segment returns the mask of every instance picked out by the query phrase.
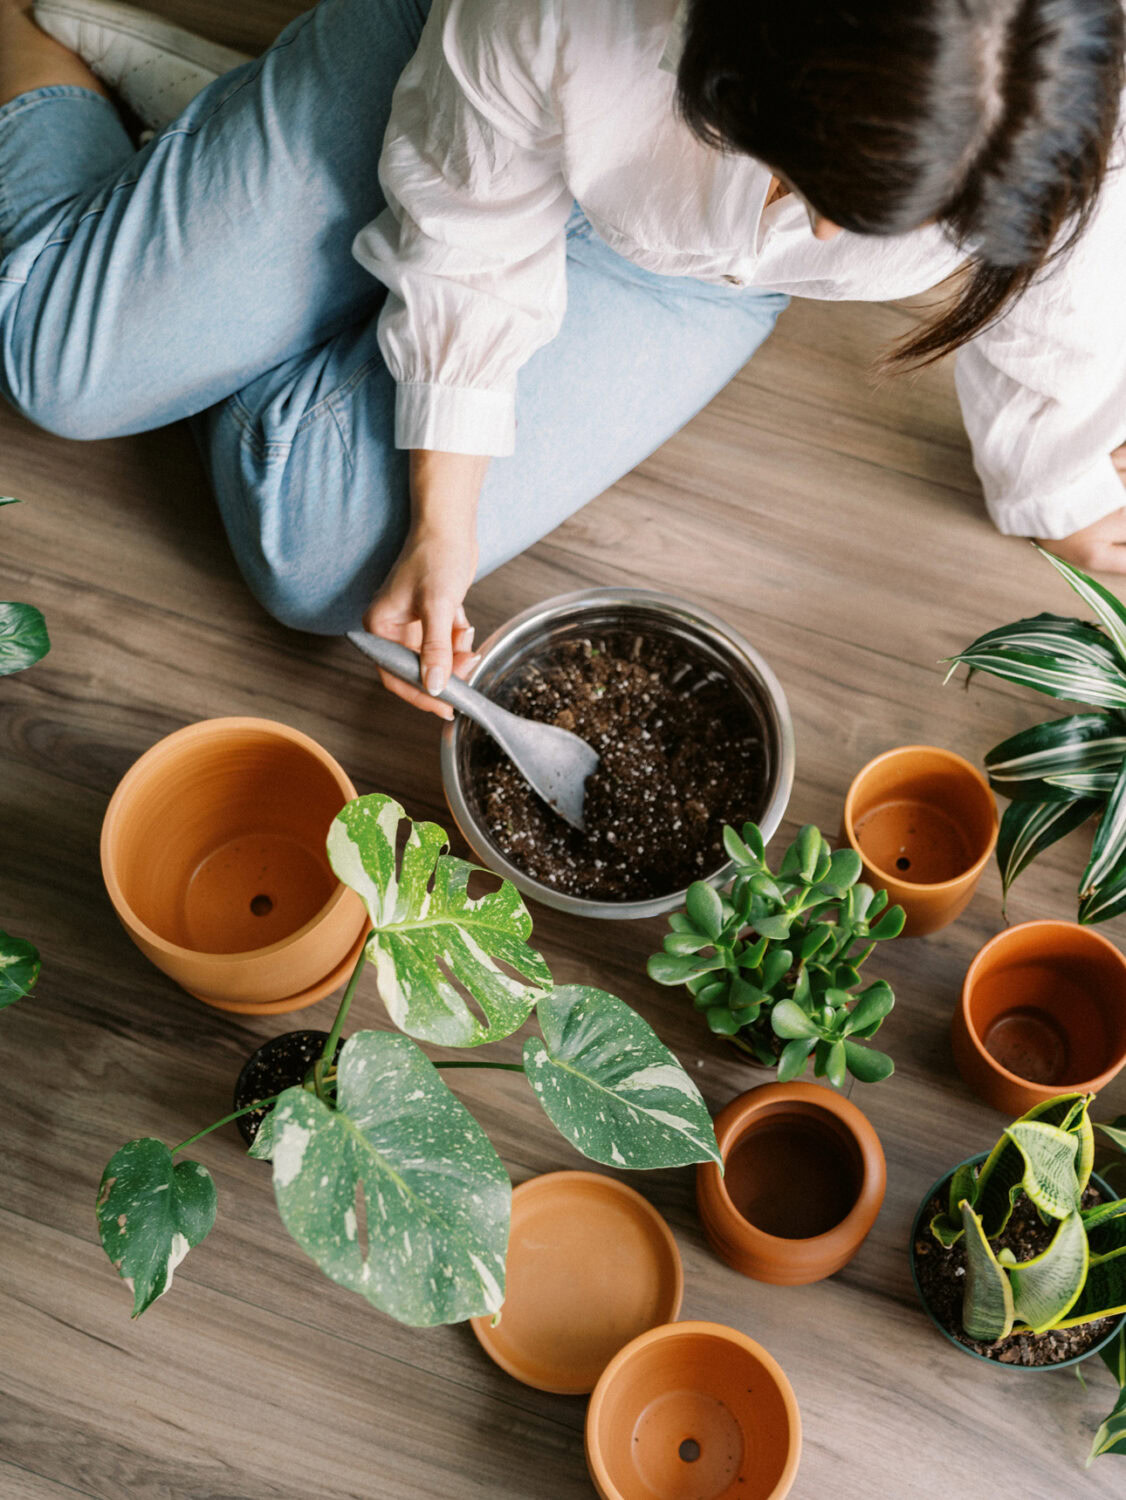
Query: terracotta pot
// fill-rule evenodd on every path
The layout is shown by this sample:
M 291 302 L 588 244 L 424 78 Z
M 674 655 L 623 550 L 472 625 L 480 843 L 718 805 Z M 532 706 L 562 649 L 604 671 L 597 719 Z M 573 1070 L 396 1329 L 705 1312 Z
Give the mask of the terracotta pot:
M 1066 1092 L 1098 1093 L 1126 1064 L 1126 959 L 1107 938 L 1087 927 L 1064 921 L 1031 921 L 1000 932 L 978 952 L 967 971 L 951 1027 L 954 1057 L 963 1079 L 978 1096 L 1010 1117 L 1017 1117 L 1041 1101 Z
M 366 935 L 366 913 L 358 896 L 338 882 L 326 860 L 325 839 L 334 815 L 356 795 L 350 779 L 327 752 L 301 732 L 267 720 L 228 717 L 190 725 L 159 742 L 134 763 L 113 794 L 102 826 L 101 869 L 111 900 L 128 934 L 149 960 L 195 996 L 225 1009 L 251 1012 L 300 1008 L 344 982 Z
M 697 1168 L 697 1203 L 705 1232 L 715 1252 L 736 1270 L 759 1281 L 785 1285 L 806 1284 L 830 1276 L 851 1260 L 874 1224 L 882 1203 L 886 1184 L 885 1156 L 873 1127 L 855 1105 L 829 1089 L 804 1082 L 762 1084 L 732 1100 L 714 1120 L 725 1173 L 711 1162 Z
M 515 1378 L 538 1389 L 560 1394 L 589 1394 L 610 1359 L 636 1335 L 677 1318 L 683 1291 L 683 1270 L 675 1241 L 663 1217 L 634 1189 L 601 1173 L 564 1171 L 533 1178 L 514 1189 L 506 1269 L 506 1294 L 500 1321 L 485 1317 L 470 1320 L 474 1332 L 489 1356 Z
M 928 1205 L 936 1194 L 941 1194 L 945 1203 L 948 1192 L 948 1185 L 955 1172 L 963 1165 L 980 1166 L 987 1158 L 988 1152 L 979 1152 L 944 1174 L 932 1184 L 922 1199 L 914 1219 L 908 1244 L 912 1278 L 916 1293 L 925 1312 L 939 1332 L 960 1352 L 996 1369 L 1032 1372 L 1057 1370 L 1081 1363 L 1104 1347 L 1116 1337 L 1126 1319 L 1126 1315 L 1116 1319 L 1107 1334 L 1087 1350 L 1068 1359 L 1045 1364 L 1021 1365 L 990 1358 L 961 1342 L 937 1317 L 923 1294 L 916 1262 L 915 1245 L 920 1236 L 928 1232 L 924 1219 Z M 1103 1193 L 1105 1202 L 1119 1197 L 1102 1177 L 1092 1173 L 1091 1180 Z
M 801 1418 L 792 1387 L 779 1365 L 758 1343 L 734 1329 L 710 1322 L 683 1322 L 651 1330 L 632 1341 L 610 1362 L 599 1380 L 588 1407 L 585 1434 L 588 1468 L 601 1500 L 779 1500 L 790 1492 L 801 1456 Z
M 888 891 L 891 903 L 901 905 L 906 913 L 905 935 L 913 936 L 933 932 L 953 921 L 968 904 L 998 839 L 998 816 L 993 795 L 983 774 L 959 755 L 947 750 L 925 746 L 906 746 L 887 751 L 867 764 L 852 781 L 845 800 L 841 837 L 861 856 L 866 883 Z

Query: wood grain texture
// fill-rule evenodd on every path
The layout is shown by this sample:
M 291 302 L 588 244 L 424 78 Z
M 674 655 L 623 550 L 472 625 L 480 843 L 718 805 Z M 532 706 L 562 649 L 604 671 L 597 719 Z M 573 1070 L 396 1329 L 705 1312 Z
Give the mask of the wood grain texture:
M 129 763 L 165 732 L 198 718 L 244 712 L 282 719 L 314 735 L 342 761 L 362 791 L 390 791 L 415 815 L 446 819 L 436 756 L 438 725 L 380 692 L 367 665 L 345 642 L 288 634 L 259 611 L 238 580 L 190 443 L 181 429 L 109 444 L 70 445 L 34 430 L 0 410 L 0 489 L 28 501 L 0 517 L 0 597 L 30 598 L 47 613 L 54 650 L 34 671 L 0 684 L 0 922 L 40 944 L 45 966 L 37 996 L 0 1017 L 4 1086 L 0 1108 L 0 1493 L 8 1500 L 425 1500 L 566 1500 L 591 1494 L 582 1452 L 583 1401 L 532 1392 L 493 1367 L 466 1328 L 407 1331 L 323 1279 L 281 1229 L 265 1168 L 247 1158 L 232 1127 L 194 1148 L 216 1177 L 221 1207 L 216 1231 L 179 1269 L 173 1291 L 138 1322 L 96 1241 L 92 1202 L 104 1162 L 124 1139 L 149 1132 L 173 1143 L 225 1111 L 243 1057 L 292 1022 L 221 1015 L 198 1005 L 145 963 L 122 934 L 100 882 L 97 839 L 107 798 Z M 1040 609 L 1071 610 L 1067 588 L 1023 543 L 998 536 L 985 520 L 946 368 L 872 389 L 865 375 L 879 347 L 908 326 L 905 308 L 794 305 L 769 345 L 708 408 L 640 468 L 530 552 L 475 587 L 469 601 L 479 637 L 528 603 L 567 589 L 612 581 L 652 585 L 707 603 L 753 639 L 783 679 L 795 717 L 799 769 L 783 837 L 808 820 L 835 832 L 847 781 L 868 757 L 895 743 L 935 741 L 977 759 L 991 743 L 1054 710 L 1044 699 L 986 680 L 943 687 L 939 660 L 989 626 Z M 899 997 L 881 1036 L 898 1069 L 886 1084 L 855 1090 L 888 1152 L 888 1200 L 855 1262 L 827 1283 L 794 1290 L 757 1285 L 730 1272 L 709 1253 L 696 1220 L 690 1170 L 632 1178 L 673 1225 L 687 1271 L 684 1315 L 730 1322 L 765 1343 L 791 1376 L 803 1413 L 806 1446 L 794 1500 L 911 1500 L 951 1493 L 973 1500 L 1107 1500 L 1122 1493 L 1121 1463 L 1081 1467 L 1092 1433 L 1113 1400 L 1109 1376 L 1093 1367 L 1087 1393 L 1071 1375 L 993 1371 L 959 1355 L 931 1329 L 911 1290 L 904 1245 L 917 1201 L 941 1169 L 995 1140 L 1002 1120 L 970 1097 L 953 1068 L 947 1034 L 951 1009 L 971 954 L 1001 926 L 999 879 L 990 868 L 968 913 L 950 930 L 881 950 L 878 963 Z M 714 1109 L 764 1077 L 707 1034 L 681 996 L 648 983 L 643 960 L 660 941 L 661 922 L 603 927 L 536 910 L 536 934 L 559 981 L 595 982 L 632 1002 L 683 1058 Z M 517 1075 L 468 1074 L 455 1081 L 517 1179 L 583 1163 L 554 1132 Z M 1016 886 L 1010 917 L 1071 916 L 1086 844 L 1082 835 L 1051 851 Z M 156 7 L 237 46 L 256 49 L 297 9 L 261 0 L 233 11 L 210 0 L 165 0 Z M 355 1025 L 386 1024 L 370 979 L 356 1004 Z M 1126 1109 L 1121 1079 L 1099 1101 L 1104 1118 Z M 298 1021 L 327 1025 L 330 1001 Z

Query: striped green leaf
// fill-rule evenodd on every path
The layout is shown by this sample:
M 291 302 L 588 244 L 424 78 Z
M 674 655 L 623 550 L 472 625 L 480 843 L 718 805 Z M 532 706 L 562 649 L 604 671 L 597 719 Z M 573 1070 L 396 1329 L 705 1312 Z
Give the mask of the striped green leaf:
M 1097 1431 L 1085 1466 L 1089 1467 L 1097 1457 L 1109 1454 L 1115 1454 L 1126 1456 L 1126 1388 L 1120 1390 L 1118 1398 L 1112 1411 Z
M 1126 756 L 1126 728 L 1116 714 L 1080 714 L 1034 725 L 1005 740 L 986 754 L 985 765 L 992 787 L 1005 796 L 1016 799 L 1048 800 L 1046 785 L 1065 789 L 1068 783 L 1057 778 L 1076 777 L 1109 771 L 1115 774 Z M 1103 783 L 1099 782 L 1094 791 L 1104 790 Z M 1075 795 L 1084 788 L 1075 786 L 1072 791 Z
M 1008 1277 L 996 1258 L 983 1230 L 981 1220 L 968 1203 L 963 1201 L 962 1210 L 966 1252 L 966 1270 L 962 1317 L 964 1331 L 972 1338 L 989 1342 L 1005 1337 L 1012 1331 L 1014 1316 L 1014 1301 Z
M 568 1141 L 589 1158 L 612 1166 L 641 1169 L 684 1165 L 709 1160 L 722 1164 L 710 1116 L 701 1094 L 672 1052 L 664 1046 L 648 1024 L 620 999 L 589 986 L 555 987 L 540 1002 L 536 1013 L 544 1038 L 528 1037 L 524 1047 L 525 1073 L 544 1111 Z
M 27 996 L 37 981 L 41 967 L 39 953 L 31 943 L 0 930 L 0 1010 Z
M 1095 1128 L 1100 1130 L 1116 1145 L 1126 1152 L 1126 1115 L 1122 1115 L 1110 1123 L 1099 1123 Z
M 1005 809 L 1000 824 L 996 853 L 1005 894 L 1017 877 L 1038 855 L 1076 829 L 1099 811 L 1102 805 L 1100 799 L 1081 797 L 1068 801 L 1050 801 L 1046 802 L 1014 801 Z
M 1015 1198 L 1023 1188 L 1027 1167 L 1025 1154 L 1006 1130 L 983 1164 L 975 1182 L 971 1202 L 981 1215 L 986 1234 L 991 1238 L 998 1236 L 1007 1224 Z M 1017 1126 L 1038 1122 L 1055 1127 L 1070 1137 L 1074 1173 L 1084 1172 L 1084 1180 L 1090 1168 L 1090 1141 L 1085 1128 L 1087 1095 L 1074 1093 L 1054 1097 L 1034 1106 L 1017 1122 Z M 951 1202 L 951 1212 L 957 1206 Z
M 1083 1220 L 1077 1210 L 1063 1218 L 1047 1248 L 1041 1254 L 1010 1268 L 1009 1277 L 1013 1293 L 1015 1318 L 1035 1333 L 1042 1333 L 1053 1327 L 1072 1309 L 1082 1290 L 1088 1269 L 1088 1246 Z
M 445 831 L 433 823 L 412 823 L 400 856 L 397 850 L 398 832 L 406 817 L 402 806 L 386 795 L 372 794 L 348 803 L 331 825 L 327 843 L 330 864 L 340 880 L 358 892 L 367 907 L 373 929 L 366 952 L 375 965 L 380 993 L 393 1022 L 410 1036 L 447 1046 L 474 1046 L 506 1037 L 522 1025 L 552 978 L 543 957 L 526 943 L 532 921 L 515 887 L 508 882 L 475 900 L 468 898 L 468 880 L 478 867 L 443 852 L 448 842 Z M 464 995 L 468 995 L 485 1018 L 484 1025 L 472 1011 Z
M 1073 1327 L 1109 1316 L 1118 1316 L 1126 1313 L 1126 1248 L 1107 1256 L 1091 1256 L 1085 1283 L 1079 1298 L 1068 1314 L 1056 1326 L 1063 1328 Z
M 280 1214 L 291 1235 L 327 1276 L 403 1323 L 424 1327 L 496 1312 L 503 1302 L 511 1188 L 505 1168 L 478 1123 L 447 1087 L 420 1047 L 394 1032 L 356 1032 L 339 1055 L 335 1110 L 299 1085 L 284 1092 L 274 1109 L 271 1146 L 275 1194 Z
M 1126 609 L 1118 598 L 1106 588 L 1074 565 L 1051 552 L 1038 547 L 1040 552 L 1096 615 L 1106 631 L 1122 663 L 1126 665 Z
M 216 1193 L 213 1180 L 205 1168 L 195 1161 L 183 1160 L 174 1165 L 171 1150 L 156 1138 L 140 1138 L 126 1144 L 113 1155 L 102 1176 L 96 1208 L 102 1246 L 118 1273 L 132 1291 L 134 1299 L 132 1317 L 136 1317 L 170 1288 L 175 1270 L 191 1248 L 203 1240 L 212 1228 L 216 1212 Z
M 1102 1260 L 1126 1249 L 1126 1200 L 1114 1200 L 1099 1205 L 1083 1214 L 1090 1249 L 1093 1256 Z
M 1126 1323 L 1123 1323 L 1115 1338 L 1099 1351 L 1099 1356 L 1110 1371 L 1119 1386 L 1126 1389 Z
M 1096 830 L 1089 861 L 1080 882 L 1079 920 L 1086 925 L 1104 921 L 1126 909 L 1126 765 L 1124 763 Z
M 950 658 L 947 679 L 960 664 L 1026 686 L 1056 698 L 1087 703 L 1097 707 L 1126 708 L 1126 670 L 1099 628 L 1072 618 L 1043 614 L 986 632 L 962 652 Z

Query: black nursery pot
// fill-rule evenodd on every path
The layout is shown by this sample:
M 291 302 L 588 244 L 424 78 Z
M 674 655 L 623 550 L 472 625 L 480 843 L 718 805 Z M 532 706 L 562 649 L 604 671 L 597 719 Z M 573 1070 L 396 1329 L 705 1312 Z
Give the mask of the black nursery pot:
M 239 1074 L 234 1093 L 234 1109 L 242 1109 L 259 1099 L 270 1098 L 288 1088 L 302 1083 L 309 1069 L 322 1053 L 330 1033 L 320 1030 L 302 1030 L 284 1034 L 267 1041 L 250 1056 Z M 252 1145 L 263 1120 L 273 1106 L 269 1105 L 241 1116 L 235 1123 L 248 1146 Z M 337 1058 L 343 1045 L 342 1039 L 337 1048 Z
M 913 1221 L 908 1250 L 912 1279 L 920 1304 L 938 1331 L 960 1352 L 995 1369 L 1026 1371 L 1047 1371 L 1064 1369 L 1078 1364 L 1095 1354 L 1116 1337 L 1126 1319 L 1126 1314 L 1118 1318 L 1108 1332 L 1088 1349 L 1067 1359 L 1046 1363 L 1025 1365 L 988 1358 L 960 1341 L 937 1317 L 924 1295 L 916 1264 L 915 1243 L 924 1226 L 924 1219 L 929 1203 L 936 1194 L 944 1195 L 958 1166 L 946 1172 L 932 1184 L 922 1199 Z M 1104 1194 L 1104 1201 L 1115 1200 L 1119 1195 L 1096 1173 L 1092 1173 L 1090 1181 Z M 979 1166 L 986 1160 L 988 1152 L 980 1152 L 966 1159 L 961 1165 Z

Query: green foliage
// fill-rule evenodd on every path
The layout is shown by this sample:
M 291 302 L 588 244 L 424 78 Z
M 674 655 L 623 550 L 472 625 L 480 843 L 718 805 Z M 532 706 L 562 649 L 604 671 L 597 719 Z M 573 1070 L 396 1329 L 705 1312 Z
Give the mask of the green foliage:
M 959 664 L 1028 686 L 1052 697 L 1093 705 L 1099 711 L 1072 715 L 1024 729 L 987 752 L 985 764 L 993 789 L 1012 799 L 1001 821 L 996 853 L 1005 895 L 1019 874 L 1043 851 L 1094 816 L 1099 818 L 1088 863 L 1079 883 L 1079 922 L 1094 925 L 1126 911 L 1126 608 L 1111 592 L 1074 566 L 1038 548 L 1097 617 L 1096 623 L 1044 613 L 988 632 L 950 660 L 952 673 Z
M 0 675 L 9 675 L 27 669 L 47 654 L 50 644 L 44 617 L 38 609 L 29 604 L 4 601 L 0 603 Z M 13 497 L 0 497 L 0 506 L 20 503 Z
M 1094 1157 L 1094 1134 L 1088 1111 L 1093 1095 L 1068 1094 L 1042 1102 L 1007 1129 L 978 1171 L 968 1162 L 951 1175 L 946 1210 L 931 1221 L 931 1232 L 946 1247 L 965 1235 L 966 1275 L 962 1314 L 962 1328 L 971 1338 L 991 1342 L 1013 1331 L 1036 1334 L 1075 1327 L 1126 1313 L 1126 1200 L 1113 1200 L 1084 1209 L 1081 1205 Z M 1034 1205 L 1044 1223 L 1057 1225 L 1045 1250 L 1022 1262 L 996 1244 L 1022 1195 Z M 1126 1453 L 1126 1394 L 1125 1390 L 1096 1437 L 1088 1462 L 1103 1453 Z M 1102 1356 L 1123 1389 L 1126 1385 L 1126 1322 Z M 1101 1128 L 1116 1145 L 1126 1146 L 1126 1117 Z
M 38 978 L 40 970 L 40 959 L 38 951 L 31 943 L 0 930 L 0 1010 L 30 994 Z
M 544 958 L 527 943 L 532 921 L 511 885 L 471 902 L 466 892 L 472 867 L 443 853 L 447 835 L 433 824 L 412 824 L 400 848 L 401 807 L 389 797 L 373 796 L 350 803 L 333 823 L 328 845 L 336 874 L 364 897 L 373 925 L 323 1053 L 303 1082 L 282 1092 L 263 1121 L 250 1154 L 272 1161 L 275 1196 L 286 1228 L 326 1275 L 404 1323 L 427 1326 L 497 1312 L 503 1302 L 511 1188 L 503 1164 L 477 1122 L 445 1085 L 438 1068 L 496 1066 L 523 1072 L 548 1116 L 573 1147 L 596 1160 L 619 1167 L 649 1168 L 720 1159 L 710 1116 L 694 1083 L 644 1020 L 614 996 L 584 985 L 553 988 Z M 158 1141 L 132 1142 L 108 1166 L 98 1209 L 104 1245 L 122 1275 L 134 1279 L 136 1315 L 167 1289 L 175 1264 L 208 1232 L 214 1217 L 214 1189 L 203 1168 L 189 1162 L 172 1169 L 172 1155 L 233 1117 L 229 1116 L 170 1151 Z M 520 1063 L 432 1062 L 408 1036 L 372 1031 L 356 1033 L 330 1064 L 361 971 L 370 957 L 390 1015 L 412 1033 L 467 1048 L 510 1034 L 536 1007 L 543 1038 L 528 1037 Z M 464 988 L 490 1023 L 483 1028 L 464 1002 Z
M 901 907 L 888 905 L 888 896 L 860 882 L 861 858 L 849 848 L 832 851 L 815 825 L 804 826 L 785 853 L 776 874 L 767 866 L 760 829 L 748 822 L 739 833 L 729 827 L 724 832 L 725 849 L 737 868 L 729 889 L 720 893 L 705 882 L 695 882 L 687 892 L 685 912 L 672 915 L 661 953 L 650 956 L 647 973 L 659 984 L 684 984 L 714 1033 L 727 1037 L 765 1066 L 777 1068 L 780 1082 L 801 1076 L 812 1054 L 815 1072 L 840 1088 L 848 1072 L 865 1083 L 890 1076 L 895 1066 L 887 1055 L 865 1045 L 895 1004 L 893 992 L 884 980 L 861 986 L 860 969 L 877 943 L 900 935 L 906 918 Z

